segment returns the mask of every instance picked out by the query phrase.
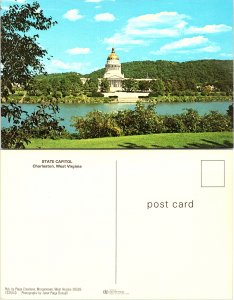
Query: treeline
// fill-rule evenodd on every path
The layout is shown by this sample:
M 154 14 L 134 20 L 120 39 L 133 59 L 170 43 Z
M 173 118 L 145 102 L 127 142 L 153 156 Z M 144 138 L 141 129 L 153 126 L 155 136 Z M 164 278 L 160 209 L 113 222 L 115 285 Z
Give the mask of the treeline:
M 200 61 L 183 62 L 183 63 L 164 61 L 142 61 L 126 63 L 122 63 L 122 68 L 126 78 L 122 84 L 123 90 L 127 92 L 150 92 L 149 97 L 168 97 L 168 98 L 189 96 L 190 97 L 199 97 L 213 96 L 212 101 L 216 101 L 217 97 L 221 100 L 225 100 L 232 95 L 232 61 L 226 60 L 204 60 Z M 108 102 L 115 99 L 104 98 L 103 92 L 109 92 L 110 86 L 107 79 L 97 80 L 102 77 L 104 73 L 104 69 L 89 74 L 84 81 L 81 74 L 75 72 L 43 75 L 37 76 L 33 78 L 27 87 L 19 86 L 15 86 L 8 100 L 3 98 L 1 102 L 12 101 L 19 103 L 42 103 L 55 101 L 61 103 L 81 103 Z M 135 80 L 140 78 L 144 80 Z M 168 102 L 167 98 L 163 99 Z
M 171 87 L 179 91 L 190 90 L 195 91 L 195 87 L 202 89 L 206 86 L 213 86 L 217 90 L 230 93 L 232 90 L 233 66 L 232 60 L 202 60 L 183 62 L 175 62 L 159 60 L 160 61 L 138 61 L 122 63 L 122 71 L 126 78 L 139 79 L 145 79 L 149 78 L 156 79 L 161 79 L 165 87 L 166 91 L 170 91 Z M 90 76 L 103 77 L 105 69 L 101 69 L 85 76 Z
M 86 83 L 82 83 L 80 74 L 76 73 L 63 73 L 61 74 L 57 74 L 43 75 L 35 77 L 33 81 L 29 84 L 28 89 L 27 96 L 46 96 L 50 98 L 55 98 L 59 99 L 71 96 L 71 97 L 81 99 L 83 95 L 90 97 L 103 97 L 103 92 L 109 92 L 110 86 L 107 79 L 102 79 L 100 83 L 97 77 L 93 75 L 84 82 Z M 127 92 L 151 92 L 150 96 L 154 96 L 173 95 L 178 96 L 189 95 L 187 96 L 201 95 L 205 96 L 220 92 L 222 96 L 231 95 L 232 91 L 232 82 L 228 83 L 220 82 L 200 83 L 196 82 L 190 77 L 185 78 L 184 80 L 179 77 L 175 80 L 169 79 L 164 80 L 160 78 L 156 77 L 152 80 L 137 80 L 133 78 L 125 79 L 122 83 L 123 90 Z
M 30 82 L 27 87 L 15 86 L 14 93 L 9 96 L 8 102 L 23 103 L 45 103 L 49 102 L 64 103 L 97 103 L 110 102 L 112 99 L 104 98 L 103 94 L 98 91 L 99 85 L 98 79 L 94 76 L 86 80 L 86 82 L 82 82 L 80 73 L 70 72 L 72 73 L 64 73 L 54 74 L 40 75 L 33 78 Z M 109 84 L 104 78 L 101 82 L 101 89 L 108 89 Z M 6 102 L 6 99 L 2 99 L 2 102 Z
M 81 95 L 94 96 L 100 96 L 97 93 L 98 87 L 99 85 L 98 80 L 95 76 L 91 76 L 91 78 L 87 79 L 85 83 L 82 82 L 81 77 L 82 76 L 78 73 L 73 72 L 71 73 L 51 74 L 38 76 L 34 78 L 31 82 L 28 87 L 28 96 L 49 96 L 57 98 L 62 98 L 67 96 L 71 96 L 76 97 Z
M 80 74 L 74 72 L 70 73 L 52 74 L 36 76 L 30 83 L 27 89 L 28 91 L 28 96 L 48 96 L 61 98 L 70 95 L 76 96 L 80 94 L 83 89 L 83 85 L 80 78 Z
M 82 139 L 91 138 L 109 137 L 120 136 L 137 135 L 159 133 L 204 132 L 208 132 L 231 131 L 233 122 L 233 106 L 229 106 L 226 114 L 224 115 L 215 111 L 211 111 L 203 116 L 200 116 L 197 111 L 190 109 L 181 114 L 160 116 L 156 113 L 154 104 L 144 105 L 138 101 L 134 110 L 127 110 L 110 113 L 105 113 L 98 111 L 91 112 L 84 117 L 74 117 L 73 126 L 77 129 L 78 137 Z
M 157 79 L 149 81 L 149 80 L 140 80 L 132 79 L 125 79 L 122 84 L 123 90 L 127 92 L 150 92 L 149 97 L 155 97 L 167 95 L 168 96 L 206 96 L 211 95 L 230 96 L 232 95 L 232 88 L 231 84 L 229 85 L 213 84 L 212 85 L 208 84 L 198 84 L 190 79 L 183 80 L 179 79 L 175 80 L 167 80 L 163 81 L 162 79 Z
M 232 60 L 200 60 L 184 62 L 175 62 L 169 61 L 160 60 L 156 61 L 136 61 L 124 63 L 121 64 L 123 72 L 126 78 L 142 78 L 140 79 L 149 78 L 161 78 L 163 81 L 168 80 L 176 80 L 179 78 L 184 81 L 189 79 L 194 81 L 197 83 L 209 83 L 213 84 L 216 82 L 228 82 L 232 81 L 233 68 L 233 64 Z M 88 74 L 84 76 L 91 77 L 89 76 L 103 77 L 105 70 L 101 69 Z

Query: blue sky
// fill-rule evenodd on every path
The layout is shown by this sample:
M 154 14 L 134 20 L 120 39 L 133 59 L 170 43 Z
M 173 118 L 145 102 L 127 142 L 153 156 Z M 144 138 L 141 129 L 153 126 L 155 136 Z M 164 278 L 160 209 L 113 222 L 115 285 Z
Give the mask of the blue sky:
M 40 43 L 53 58 L 49 61 L 45 60 L 46 69 L 49 73 L 74 71 L 84 74 L 103 67 L 110 50 L 114 47 L 122 62 L 141 60 L 159 60 L 182 61 L 205 59 L 232 59 L 232 0 L 38 0 L 46 16 L 51 16 L 59 23 L 47 31 L 40 33 Z M 16 2 L 23 4 L 33 2 L 29 0 L 3 0 L 3 9 Z

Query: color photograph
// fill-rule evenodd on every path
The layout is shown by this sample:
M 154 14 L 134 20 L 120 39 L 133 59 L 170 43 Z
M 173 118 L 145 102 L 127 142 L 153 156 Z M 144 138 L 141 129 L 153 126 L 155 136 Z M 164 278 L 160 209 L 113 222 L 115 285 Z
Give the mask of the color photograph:
M 1 6 L 2 33 L 1 46 L 1 149 L 217 149 L 233 147 L 233 74 L 232 0 L 206 0 L 146 0 L 63 0 L 57 1 L 3 0 Z

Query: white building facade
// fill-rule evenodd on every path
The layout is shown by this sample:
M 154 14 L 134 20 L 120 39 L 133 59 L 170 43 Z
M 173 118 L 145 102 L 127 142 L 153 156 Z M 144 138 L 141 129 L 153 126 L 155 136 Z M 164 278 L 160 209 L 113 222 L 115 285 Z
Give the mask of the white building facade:
M 115 52 L 114 48 L 112 48 L 112 51 L 110 55 L 108 56 L 107 61 L 105 67 L 105 71 L 104 78 L 105 78 L 109 81 L 110 87 L 110 92 L 122 91 L 122 82 L 124 79 L 124 74 L 121 73 L 121 63 L 120 63 L 118 55 Z
M 112 48 L 112 50 L 107 59 L 105 66 L 105 72 L 103 78 L 99 78 L 98 79 L 99 84 L 98 91 L 101 91 L 101 83 L 103 79 L 107 79 L 109 83 L 110 88 L 109 92 L 104 92 L 105 98 L 114 94 L 119 96 L 120 97 L 131 97 L 128 95 L 132 94 L 135 98 L 138 96 L 146 96 L 150 93 L 148 92 L 125 92 L 123 88 L 123 81 L 131 78 L 125 78 L 124 74 L 122 74 L 121 69 L 121 64 L 118 56 L 115 52 L 115 48 Z M 148 78 L 148 76 L 146 78 L 136 79 L 133 80 L 137 81 L 152 81 L 153 79 Z M 80 78 L 83 84 L 87 83 L 86 82 L 89 78 L 85 77 L 87 78 Z

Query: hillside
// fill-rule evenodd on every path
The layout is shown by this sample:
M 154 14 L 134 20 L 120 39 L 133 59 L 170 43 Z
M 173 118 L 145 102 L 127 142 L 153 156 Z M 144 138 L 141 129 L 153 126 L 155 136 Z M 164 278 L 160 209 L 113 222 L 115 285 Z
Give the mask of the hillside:
M 127 80 L 123 82 L 123 89 L 126 91 L 151 91 L 150 97 L 166 96 L 163 101 L 166 102 L 175 101 L 174 96 L 178 97 L 176 101 L 182 102 L 187 101 L 212 101 L 222 100 L 226 102 L 226 97 L 231 98 L 233 87 L 232 72 L 233 62 L 230 60 L 201 60 L 199 61 L 180 62 L 162 61 L 138 61 L 122 63 L 122 71 L 126 78 L 145 78 L 160 79 L 152 82 L 143 81 L 139 82 L 132 80 Z M 104 68 L 85 75 L 76 72 L 58 73 L 36 76 L 30 83 L 26 92 L 20 88 L 7 100 L 3 99 L 5 101 L 14 101 L 17 103 L 38 103 L 42 101 L 56 99 L 61 103 L 90 103 L 90 101 L 107 101 L 103 97 L 102 93 L 98 92 L 98 82 L 97 78 L 102 78 L 104 73 Z M 91 78 L 84 83 L 82 79 L 85 76 Z M 186 101 L 182 96 L 189 96 Z M 206 97 L 206 100 L 201 97 Z
M 193 80 L 197 83 L 232 82 L 233 63 L 232 60 L 203 60 L 183 62 L 176 62 L 159 60 L 157 61 L 137 61 L 122 63 L 122 71 L 126 78 L 147 78 L 147 76 L 150 78 L 160 78 L 164 81 L 169 79 L 174 80 L 179 80 L 185 81 L 189 79 Z M 104 69 L 100 69 L 84 76 L 88 76 L 103 77 Z

